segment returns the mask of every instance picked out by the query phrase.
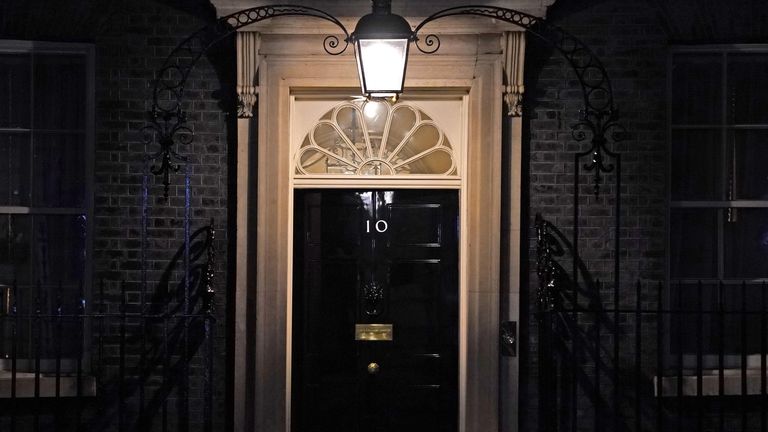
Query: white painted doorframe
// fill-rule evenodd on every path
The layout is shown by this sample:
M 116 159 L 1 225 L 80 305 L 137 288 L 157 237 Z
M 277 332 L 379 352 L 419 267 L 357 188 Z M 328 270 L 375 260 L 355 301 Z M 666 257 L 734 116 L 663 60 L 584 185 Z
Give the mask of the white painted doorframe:
M 238 221 L 235 329 L 235 422 L 237 430 L 255 430 L 288 431 L 290 372 L 289 366 L 290 290 L 292 191 L 297 186 L 292 180 L 289 124 L 291 94 L 312 89 L 348 90 L 357 87 L 357 73 L 350 55 L 331 57 L 317 52 L 318 35 L 289 39 L 262 34 L 257 137 L 251 134 L 254 124 L 242 118 L 238 124 Z M 501 175 L 511 175 L 518 178 L 511 183 L 519 188 L 519 172 L 507 172 L 520 162 L 514 160 L 511 167 L 501 167 L 501 61 L 498 32 L 486 35 L 450 35 L 442 40 L 458 48 L 443 55 L 429 57 L 416 55 L 410 59 L 406 90 L 465 92 L 467 100 L 467 142 L 461 190 L 462 241 L 467 240 L 462 258 L 462 324 L 461 432 L 498 430 L 500 408 L 499 351 L 500 293 L 500 237 L 507 234 L 510 244 L 519 244 L 519 220 L 505 227 L 500 227 Z M 376 183 L 377 187 L 425 187 L 407 181 L 397 184 Z M 519 206 L 519 191 L 512 193 L 512 207 Z M 256 206 L 256 219 L 248 210 Z M 508 264 L 518 268 L 517 258 Z M 365 187 L 364 183 L 355 183 L 355 187 Z

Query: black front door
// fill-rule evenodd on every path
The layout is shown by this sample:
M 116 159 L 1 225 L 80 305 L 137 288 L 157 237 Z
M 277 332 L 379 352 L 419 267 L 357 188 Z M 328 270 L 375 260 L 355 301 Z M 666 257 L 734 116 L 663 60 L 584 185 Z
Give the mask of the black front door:
M 458 192 L 451 190 L 354 191 L 350 190 L 296 190 L 295 198 L 293 314 L 292 431 L 297 432 L 456 432 L 458 420 Z

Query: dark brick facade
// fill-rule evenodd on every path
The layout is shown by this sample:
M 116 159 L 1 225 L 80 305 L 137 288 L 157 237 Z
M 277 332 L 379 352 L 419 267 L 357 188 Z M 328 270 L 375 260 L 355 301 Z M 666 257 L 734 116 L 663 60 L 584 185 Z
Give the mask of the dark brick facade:
M 667 52 L 671 44 L 742 43 L 765 41 L 767 30 L 764 8 L 755 11 L 756 2 L 740 1 L 731 5 L 685 1 L 558 1 L 548 12 L 548 19 L 586 43 L 602 61 L 613 83 L 615 102 L 627 133 L 624 140 L 608 147 L 622 155 L 619 308 L 630 309 L 635 306 L 635 282 L 642 283 L 641 307 L 651 311 L 658 306 L 660 292 L 663 302 L 669 301 L 665 290 L 656 289 L 667 281 L 667 197 L 669 144 L 667 140 Z M 609 313 L 572 315 L 580 318 L 570 327 L 592 344 L 575 356 L 564 354 L 566 369 L 541 369 L 537 294 L 535 215 L 539 212 L 569 239 L 573 239 L 574 153 L 589 150 L 589 139 L 579 144 L 571 135 L 570 126 L 576 123 L 583 104 L 578 81 L 563 56 L 530 37 L 526 61 L 526 98 L 524 118 L 524 176 L 528 182 L 523 205 L 529 236 L 523 255 L 529 271 L 521 304 L 528 305 L 521 336 L 524 343 L 521 354 L 521 430 L 535 430 L 550 413 L 541 411 L 541 385 L 547 375 L 568 376 L 574 363 L 582 379 L 575 394 L 579 400 L 576 427 L 592 429 L 596 423 L 594 392 L 601 394 L 604 407 L 603 430 L 634 429 L 634 407 L 626 406 L 628 399 L 643 398 L 644 427 L 655 431 L 656 413 L 649 415 L 645 412 L 658 403 L 669 403 L 653 396 L 653 377 L 657 372 L 657 345 L 661 329 L 656 313 L 646 314 L 641 333 L 641 376 L 635 375 L 635 315 Z M 582 296 L 581 308 L 613 309 L 615 198 L 615 174 L 606 175 L 600 198 L 593 197 L 589 174 L 580 177 L 579 256 L 585 266 L 578 282 L 584 290 L 594 290 L 593 304 Z M 697 415 L 684 409 L 718 412 L 720 417 L 740 419 L 726 421 L 724 430 L 742 430 L 740 408 L 714 403 L 703 408 L 705 402 L 668 406 L 664 415 L 678 419 L 666 427 L 696 424 Z M 618 375 L 626 388 L 623 401 L 618 402 L 612 382 Z M 618 410 L 626 424 L 620 427 L 613 423 L 610 404 L 623 405 Z M 599 390 L 594 390 L 596 361 L 603 367 Z M 620 336 L 619 364 L 612 355 L 616 330 Z M 561 262 L 569 273 L 571 256 L 567 252 Z M 752 423 L 761 409 L 748 407 Z M 562 348 L 568 350 L 582 343 L 567 342 Z M 580 165 L 589 162 L 589 157 L 579 160 Z M 566 423 L 563 430 L 570 430 L 571 423 Z M 570 418 L 566 410 L 560 418 Z
M 203 1 L 122 0 L 111 2 L 67 2 L 61 3 L 10 1 L 0 7 L 0 38 L 89 43 L 95 45 L 95 162 L 93 254 L 94 268 L 90 311 L 99 312 L 103 300 L 105 313 L 120 313 L 121 283 L 125 284 L 128 313 L 140 311 L 141 300 L 142 261 L 141 244 L 141 212 L 144 157 L 159 150 L 157 143 L 146 145 L 142 129 L 147 123 L 154 75 L 173 48 L 194 31 L 216 19 L 214 7 Z M 229 282 L 228 259 L 231 209 L 229 168 L 234 159 L 231 128 L 234 123 L 234 61 L 234 39 L 227 39 L 201 58 L 186 84 L 185 92 L 194 138 L 191 144 L 179 144 L 175 150 L 188 157 L 191 190 L 190 227 L 192 233 L 209 225 L 211 219 L 216 229 L 216 320 L 214 324 L 214 430 L 228 430 L 228 385 L 227 327 Z M 94 365 L 90 373 L 99 374 L 102 384 L 97 391 L 102 397 L 85 407 L 92 415 L 88 430 L 117 430 L 119 407 L 117 394 L 122 391 L 127 401 L 123 406 L 125 430 L 159 430 L 162 412 L 160 400 L 167 393 L 168 425 L 179 424 L 185 416 L 195 430 L 201 425 L 203 408 L 202 349 L 195 349 L 202 340 L 201 327 L 191 322 L 187 348 L 195 353 L 187 369 L 176 367 L 185 347 L 182 338 L 171 344 L 169 389 L 162 389 L 162 324 L 149 324 L 144 364 L 140 364 L 141 338 L 133 335 L 126 340 L 125 380 L 119 384 L 119 324 L 106 325 L 102 359 L 95 350 L 90 354 Z M 167 311 L 183 313 L 184 177 L 181 173 L 173 176 L 169 199 L 163 199 L 160 179 L 150 174 L 146 263 L 148 287 L 146 311 L 160 313 Z M 205 257 L 192 241 L 192 284 L 195 288 Z M 179 386 L 185 372 L 189 377 L 189 411 L 179 406 Z M 144 381 L 144 411 L 152 425 L 137 423 L 140 376 Z M 42 427 L 49 427 L 56 421 L 67 424 L 47 403 L 43 405 Z M 171 323 L 171 333 L 181 337 L 184 324 Z M 129 334 L 138 332 L 139 320 L 128 319 Z M 192 311 L 200 310 L 200 299 L 193 294 Z M 19 426 L 31 424 L 21 417 Z M 104 297 L 98 295 L 103 281 Z
M 608 147 L 621 154 L 621 279 L 626 288 L 622 295 L 625 301 L 634 301 L 629 297 L 635 280 L 647 282 L 663 280 L 665 267 L 666 163 L 665 121 L 666 57 L 667 37 L 655 10 L 643 2 L 616 0 L 596 3 L 586 2 L 557 3 L 548 13 L 549 20 L 585 42 L 602 61 L 610 78 L 622 125 L 626 128 L 625 140 Z M 526 53 L 526 98 L 524 118 L 524 157 L 528 163 L 527 212 L 523 220 L 529 221 L 528 264 L 529 272 L 527 297 L 523 302 L 528 308 L 527 329 L 523 329 L 522 339 L 528 342 L 522 354 L 521 389 L 521 430 L 534 430 L 537 420 L 539 373 L 536 310 L 536 237 L 533 231 L 533 218 L 538 212 L 571 239 L 573 235 L 574 153 L 589 150 L 589 139 L 581 143 L 574 140 L 570 129 L 578 120 L 583 103 L 578 81 L 564 57 L 531 36 Z M 599 198 L 592 194 L 591 175 L 585 174 L 580 177 L 579 255 L 593 280 L 602 280 L 608 288 L 613 285 L 615 173 L 606 175 Z M 579 160 L 582 165 L 590 161 L 588 157 Z M 563 263 L 570 271 L 569 257 Z M 586 285 L 583 274 L 580 282 Z
M 120 11 L 111 17 L 108 30 L 95 38 L 97 65 L 96 117 L 98 134 L 96 142 L 95 239 L 96 277 L 107 279 L 107 293 L 116 293 L 121 280 L 126 280 L 130 307 L 139 306 L 141 285 L 141 188 L 144 169 L 143 157 L 158 150 L 157 144 L 146 146 L 141 129 L 146 123 L 151 104 L 152 79 L 174 47 L 190 34 L 216 18 L 213 8 L 203 2 L 156 2 L 149 0 L 123 2 Z M 230 134 L 234 110 L 234 64 L 225 60 L 234 57 L 232 40 L 226 40 L 201 58 L 185 85 L 186 107 L 195 138 L 190 145 L 177 145 L 177 151 L 187 157 L 191 189 L 190 206 L 190 230 L 194 232 L 206 226 L 212 218 L 216 230 L 216 304 L 214 380 L 215 384 L 213 416 L 217 430 L 224 430 L 226 415 L 227 346 L 226 331 L 229 286 L 227 273 L 229 164 L 232 156 Z M 164 199 L 159 177 L 150 175 L 147 269 L 147 277 L 154 308 L 182 308 L 183 259 L 184 181 L 183 165 L 180 173 L 172 177 L 169 199 Z M 193 426 L 201 421 L 203 403 L 202 382 L 203 365 L 199 354 L 190 364 L 190 421 Z M 163 393 L 154 384 L 146 389 L 147 410 L 155 409 L 154 427 L 159 427 L 159 409 L 151 406 L 151 399 Z M 179 388 L 173 388 L 169 401 L 171 417 L 184 415 L 174 404 Z M 193 330 L 190 345 L 195 347 L 202 335 Z M 128 425 L 132 422 L 137 408 L 129 403 Z M 138 388 L 130 390 L 131 401 L 135 404 Z M 154 328 L 155 342 L 161 342 L 159 329 Z M 170 419 L 171 425 L 181 421 L 180 417 Z M 136 341 L 131 348 L 140 349 Z M 203 256 L 194 265 L 202 263 Z
M 126 281 L 129 310 L 138 310 L 141 288 L 141 192 L 144 155 L 158 150 L 145 144 L 142 131 L 151 105 L 151 81 L 167 55 L 185 36 L 216 18 L 214 8 L 204 0 L 126 0 L 103 2 L 73 2 L 51 6 L 45 2 L 16 0 L 0 5 L 0 38 L 94 43 L 96 50 L 96 111 L 94 239 L 94 288 L 104 279 L 107 311 L 119 311 L 121 281 Z M 691 1 L 559 0 L 548 12 L 549 19 L 586 43 L 600 57 L 610 76 L 627 139 L 609 146 L 622 155 L 621 226 L 621 301 L 633 302 L 633 283 L 663 281 L 666 277 L 666 196 L 668 145 L 666 141 L 666 53 L 670 43 L 752 42 L 765 40 L 765 7 L 737 7 L 729 25 L 724 18 L 711 26 L 681 16 L 696 10 Z M 588 149 L 589 142 L 575 142 L 569 127 L 578 121 L 578 111 L 583 105 L 579 84 L 564 58 L 531 35 L 527 47 L 523 130 L 524 162 L 523 220 L 529 235 L 521 250 L 524 269 L 521 336 L 521 431 L 535 430 L 538 423 L 539 387 L 536 293 L 534 215 L 539 213 L 570 237 L 573 220 L 574 153 Z M 217 230 L 215 377 L 214 412 L 215 430 L 230 430 L 229 393 L 231 340 L 227 339 L 231 313 L 234 273 L 228 255 L 233 246 L 234 218 L 234 60 L 233 40 L 226 40 L 202 57 L 186 84 L 186 92 L 195 138 L 191 145 L 180 145 L 177 151 L 189 157 L 192 231 L 206 226 L 212 217 Z M 151 176 L 149 239 L 147 276 L 157 307 L 177 307 L 182 264 L 177 257 L 183 245 L 184 188 L 183 176 L 175 175 L 168 200 L 162 198 L 162 186 Z M 592 278 L 604 281 L 609 289 L 613 279 L 614 175 L 608 174 L 600 198 L 592 196 L 589 175 L 582 176 L 579 254 Z M 105 392 L 116 391 L 118 329 L 112 328 L 106 339 L 107 350 Z M 95 409 L 100 410 L 103 429 L 114 428 L 117 409 L 114 398 L 108 398 Z M 201 380 L 192 378 L 190 416 L 193 425 L 201 417 Z M 126 424 L 135 427 L 137 387 L 127 390 Z M 139 342 L 133 339 L 128 350 L 131 355 L 128 375 L 139 376 L 136 365 Z M 159 377 L 153 375 L 145 393 L 148 401 L 157 391 Z M 191 375 L 199 377 L 202 365 L 199 357 L 191 361 Z M 706 2 L 712 9 L 699 15 L 728 14 Z M 172 406 L 178 390 L 171 391 Z

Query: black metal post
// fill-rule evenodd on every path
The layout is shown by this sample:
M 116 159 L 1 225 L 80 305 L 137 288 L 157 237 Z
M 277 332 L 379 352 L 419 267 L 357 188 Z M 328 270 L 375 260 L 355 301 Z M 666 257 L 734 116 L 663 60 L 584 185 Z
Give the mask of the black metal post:
M 144 411 L 145 401 L 145 387 L 144 372 L 146 365 L 147 335 L 146 315 L 147 275 L 147 268 L 146 251 L 149 246 L 147 242 L 148 214 L 148 192 L 149 160 L 145 159 L 143 166 L 143 170 L 141 196 L 141 236 L 140 240 L 141 244 L 140 251 L 141 270 L 140 293 L 140 307 L 141 321 L 140 325 L 141 337 L 141 345 L 139 370 L 142 378 L 138 384 L 139 388 L 139 418 L 138 423 L 139 427 L 143 429 L 149 427 Z
M 635 319 L 635 394 L 635 432 L 642 432 L 642 401 L 644 396 L 643 391 L 642 356 L 642 293 L 642 287 L 640 281 L 636 281 L 636 288 Z
M 205 386 L 204 425 L 204 432 L 210 432 L 213 430 L 213 382 L 214 360 L 213 362 L 214 352 L 213 323 L 213 318 L 209 315 L 207 313 L 204 319 L 207 349 L 207 359 L 205 367 L 206 371 L 205 382 Z
M 664 334 L 665 318 L 663 304 L 663 286 L 660 281 L 657 286 L 656 330 L 656 336 L 657 348 L 656 346 L 657 362 L 656 385 L 657 431 L 662 432 L 666 430 L 666 423 L 664 413 L 664 395 L 663 378 L 665 374 L 664 361 Z
M 570 398 L 571 406 L 570 418 L 571 424 L 571 431 L 576 432 L 578 428 L 578 408 L 579 404 L 578 389 L 578 381 L 579 353 L 580 347 L 575 336 L 571 338 L 571 353 L 572 351 L 571 366 Z M 576 284 L 574 282 L 573 291 L 573 308 L 572 317 L 574 329 L 579 329 L 579 310 Z
M 190 210 L 191 206 L 190 173 L 190 166 L 187 162 L 184 166 L 184 219 L 183 223 L 184 231 L 184 301 L 183 333 L 182 374 L 182 392 L 183 396 L 181 402 L 181 432 L 187 432 L 189 429 L 189 390 L 190 386 L 189 375 L 189 364 L 192 359 L 190 351 L 189 336 L 189 317 L 191 313 L 191 308 L 190 293 L 191 287 L 190 264 Z
M 56 344 L 55 385 L 55 397 L 58 403 L 61 396 L 61 370 L 62 348 L 62 297 L 61 299 L 62 284 L 60 280 L 57 288 L 56 297 L 56 311 L 55 324 Z M 59 430 L 62 422 L 61 417 L 62 408 L 60 403 L 56 410 L 56 429 Z
M 84 409 L 83 390 L 83 359 L 85 355 L 85 338 L 86 312 L 87 302 L 85 296 L 83 281 L 80 281 L 78 293 L 79 295 L 77 309 L 77 320 L 78 332 L 76 368 L 76 385 L 77 407 L 77 414 L 76 421 L 79 429 L 82 423 L 82 414 Z
M 553 378 L 549 372 L 543 372 L 540 376 L 540 401 L 539 414 L 540 430 L 547 432 L 554 432 L 557 424 L 555 417 L 556 413 L 553 404 L 557 397 L 557 394 L 552 384 Z M 539 363 L 543 371 L 553 371 L 552 332 L 552 316 L 550 311 L 542 311 L 540 316 L 539 325 L 539 338 L 540 342 L 539 353 Z
M 725 341 L 725 315 L 723 291 L 723 282 L 719 280 L 717 295 L 717 310 L 718 332 L 718 393 L 721 402 L 725 393 L 724 386 L 725 386 L 724 377 L 724 363 Z M 724 408 L 722 403 L 719 404 L 719 420 L 718 429 L 721 432 L 725 429 Z
M 214 221 L 211 219 L 207 232 L 208 236 L 207 260 L 203 277 L 203 306 L 205 333 L 205 341 L 207 345 L 207 352 L 204 376 L 204 395 L 205 399 L 204 412 L 204 432 L 211 432 L 213 428 L 213 391 L 214 353 L 214 328 L 215 320 L 213 315 L 214 311 L 215 293 L 213 282 L 214 277 L 216 252 L 215 243 L 216 238 L 215 233 Z
M 170 362 L 170 358 L 168 334 L 169 307 L 167 301 L 164 307 L 164 313 L 162 318 L 163 326 L 163 363 L 162 386 L 163 392 L 161 405 L 162 413 L 162 431 L 167 432 L 168 428 L 168 398 L 170 391 L 169 386 Z
M 676 305 L 670 308 L 671 317 L 675 317 L 674 327 L 674 331 L 677 336 L 678 345 L 677 348 L 677 398 L 678 409 L 682 409 L 685 403 L 683 383 L 683 373 L 684 359 L 683 355 L 685 339 L 683 331 L 683 324 L 685 323 L 686 311 L 683 307 L 683 288 L 682 283 L 678 283 L 676 297 Z M 682 415 L 677 415 L 677 430 L 684 430 L 684 419 Z
M 12 315 L 12 333 L 11 374 L 11 432 L 16 432 L 17 428 L 17 376 L 18 344 L 19 313 L 18 312 L 18 290 L 17 281 L 14 279 L 12 287 L 12 295 L 13 303 L 11 311 Z
M 619 340 L 622 332 L 620 320 L 619 307 L 620 300 L 619 295 L 619 284 L 614 280 L 613 294 L 614 308 L 613 317 L 614 321 L 613 344 L 613 353 L 614 381 L 613 385 L 614 421 L 614 430 L 622 430 L 622 400 L 620 362 L 620 358 L 619 354 L 620 344 Z M 618 248 L 617 251 L 617 257 L 618 255 Z
M 696 367 L 696 375 L 697 381 L 696 390 L 698 405 L 697 428 L 698 432 L 703 430 L 703 425 L 704 411 L 701 397 L 703 396 L 703 311 L 703 304 L 702 300 L 703 294 L 703 287 L 701 281 L 698 281 L 697 287 L 696 306 L 697 311 L 696 322 L 696 342 L 697 346 Z
M 99 343 L 98 350 L 98 360 L 97 375 L 101 383 L 104 379 L 104 350 L 105 314 L 104 280 L 100 278 L 99 287 L 98 320 L 99 324 L 98 343 Z
M 742 280 L 741 289 L 740 326 L 740 340 L 741 368 L 740 372 L 741 384 L 741 395 L 745 402 L 748 393 L 747 382 L 747 341 L 748 337 L 747 318 L 747 295 L 746 282 Z M 748 407 L 746 403 L 741 403 L 741 417 L 742 431 L 747 431 L 748 419 Z
M 33 421 L 33 427 L 35 432 L 40 431 L 40 389 L 41 367 L 41 341 L 42 337 L 41 324 L 41 283 L 38 279 L 36 286 L 35 309 L 33 320 L 33 339 L 34 361 L 34 388 Z
M 594 428 L 595 432 L 600 432 L 603 430 L 602 419 L 603 414 L 602 409 L 601 376 L 601 337 L 602 315 L 602 311 L 598 304 L 593 311 L 594 313 L 594 344 L 593 348 L 594 366 L 594 387 L 593 391 L 594 405 Z M 595 284 L 595 294 L 599 297 L 602 290 L 602 283 L 598 280 Z
M 760 409 L 760 427 L 762 432 L 768 431 L 768 377 L 766 376 L 768 369 L 766 364 L 768 352 L 768 304 L 766 292 L 767 287 L 765 282 L 762 282 L 760 291 L 761 295 L 760 319 L 761 323 L 760 342 L 760 365 L 761 377 L 760 405 L 762 409 Z
M 126 354 L 126 338 L 127 304 L 125 280 L 122 280 L 120 286 L 121 295 L 120 312 L 119 360 L 118 404 L 118 431 L 123 432 L 125 429 L 125 412 L 126 384 L 125 386 L 126 374 L 125 360 Z

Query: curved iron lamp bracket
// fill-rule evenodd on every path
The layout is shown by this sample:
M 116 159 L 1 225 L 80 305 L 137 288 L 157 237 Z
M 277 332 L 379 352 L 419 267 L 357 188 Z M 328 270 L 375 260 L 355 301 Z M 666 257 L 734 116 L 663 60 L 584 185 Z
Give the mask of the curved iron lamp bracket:
M 188 126 L 184 98 L 184 86 L 200 57 L 211 47 L 242 27 L 267 19 L 283 16 L 303 16 L 319 18 L 335 24 L 344 34 L 343 39 L 333 35 L 326 37 L 322 46 L 328 54 L 337 55 L 345 52 L 350 42 L 350 33 L 338 19 L 324 11 L 314 8 L 290 4 L 253 7 L 222 17 L 212 24 L 194 33 L 179 44 L 168 56 L 155 78 L 149 124 L 143 128 L 147 145 L 157 141 L 161 149 L 147 157 L 150 161 L 161 160 L 159 167 L 152 166 L 152 173 L 162 176 L 167 198 L 171 173 L 179 170 L 179 163 L 186 163 L 186 158 L 172 149 L 176 143 L 189 144 L 193 138 L 193 131 Z M 412 39 L 419 50 L 428 54 L 434 53 L 441 47 L 437 34 L 427 34 L 421 39 L 418 34 L 426 25 L 438 19 L 450 16 L 471 15 L 486 17 L 514 24 L 541 38 L 562 54 L 574 71 L 581 86 L 584 102 L 579 121 L 571 127 L 574 140 L 583 141 L 591 134 L 591 148 L 578 156 L 591 155 L 591 161 L 583 166 L 587 172 L 593 172 L 594 193 L 598 195 L 603 173 L 613 172 L 615 166 L 605 163 L 605 157 L 617 157 L 607 147 L 608 137 L 617 142 L 622 139 L 624 129 L 618 122 L 618 113 L 614 105 L 612 88 L 606 69 L 594 53 L 582 42 L 559 27 L 548 23 L 545 19 L 511 9 L 492 6 L 460 6 L 439 11 L 426 18 L 414 28 Z
M 338 55 L 346 51 L 350 41 L 350 33 L 337 18 L 319 9 L 297 5 L 286 4 L 255 7 L 243 10 L 220 18 L 214 23 L 197 31 L 178 44 L 167 57 L 155 76 L 149 122 L 143 129 L 145 143 L 149 145 L 155 142 L 161 147 L 158 151 L 146 157 L 149 162 L 159 161 L 159 166 L 152 165 L 151 172 L 162 177 L 164 188 L 164 197 L 168 197 L 171 174 L 179 171 L 180 165 L 188 160 L 173 149 L 175 144 L 190 144 L 193 139 L 193 130 L 187 126 L 187 110 L 184 98 L 185 84 L 198 61 L 207 50 L 241 28 L 260 21 L 281 16 L 302 16 L 318 18 L 328 21 L 338 26 L 344 36 L 329 35 L 324 39 L 323 48 L 328 54 Z
M 580 120 L 571 126 L 572 137 L 577 141 L 584 141 L 591 135 L 591 149 L 578 154 L 576 158 L 591 155 L 591 162 L 584 164 L 584 171 L 593 172 L 593 183 L 595 195 L 599 195 L 604 173 L 614 172 L 614 165 L 605 162 L 606 156 L 614 158 L 618 155 L 607 148 L 609 138 L 615 142 L 622 141 L 625 130 L 619 123 L 619 114 L 614 104 L 613 93 L 608 73 L 599 58 L 581 41 L 558 26 L 548 23 L 545 19 L 511 9 L 501 7 L 472 5 L 449 8 L 432 14 L 416 26 L 414 30 L 415 45 L 422 52 L 426 54 L 436 53 L 440 46 L 439 36 L 429 33 L 421 38 L 418 33 L 428 24 L 438 19 L 451 16 L 471 15 L 486 17 L 514 24 L 540 38 L 562 54 L 577 76 L 582 91 L 584 106 L 580 113 Z

